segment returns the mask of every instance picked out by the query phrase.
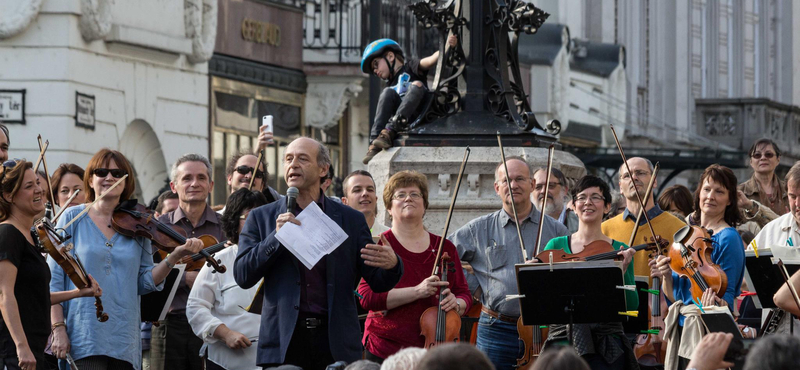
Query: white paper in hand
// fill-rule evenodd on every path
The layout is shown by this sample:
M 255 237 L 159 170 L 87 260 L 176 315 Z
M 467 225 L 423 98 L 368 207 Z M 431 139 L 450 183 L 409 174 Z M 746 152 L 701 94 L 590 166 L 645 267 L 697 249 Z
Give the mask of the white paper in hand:
M 312 269 L 323 256 L 332 252 L 348 238 L 347 234 L 317 206 L 316 202 L 312 202 L 296 217 L 300 222 L 301 226 L 291 223 L 285 223 L 276 234 L 276 238 L 299 260 L 304 264 L 307 269 Z

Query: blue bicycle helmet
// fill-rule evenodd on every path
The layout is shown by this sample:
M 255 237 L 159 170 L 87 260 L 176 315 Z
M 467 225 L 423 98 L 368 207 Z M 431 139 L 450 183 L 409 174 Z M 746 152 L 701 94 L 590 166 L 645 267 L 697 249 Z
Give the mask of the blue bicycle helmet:
M 361 63 L 361 70 L 366 74 L 371 74 L 371 66 L 373 59 L 380 57 L 387 51 L 391 51 L 402 57 L 403 55 L 403 51 L 399 44 L 393 40 L 389 39 L 380 39 L 370 43 L 364 50 Z

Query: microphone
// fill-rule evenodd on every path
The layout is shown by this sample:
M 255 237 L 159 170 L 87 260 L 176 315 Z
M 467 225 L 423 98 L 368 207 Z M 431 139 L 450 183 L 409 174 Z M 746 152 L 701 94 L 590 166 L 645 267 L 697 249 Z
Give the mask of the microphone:
M 289 187 L 287 190 L 286 194 L 287 198 L 287 211 L 292 213 L 296 205 L 296 201 L 297 197 L 299 194 L 299 190 L 295 187 Z

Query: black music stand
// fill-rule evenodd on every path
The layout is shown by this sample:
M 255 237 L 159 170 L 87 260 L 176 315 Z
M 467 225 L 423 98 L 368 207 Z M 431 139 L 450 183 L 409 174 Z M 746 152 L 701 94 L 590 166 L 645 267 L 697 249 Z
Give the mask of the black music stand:
M 729 312 L 710 312 L 701 314 L 702 321 L 709 333 L 720 332 L 733 334 L 733 338 L 724 357 L 724 361 L 729 361 L 735 363 L 731 370 L 739 370 L 743 368 L 748 348 L 756 341 L 752 339 L 745 339 L 742 334 L 732 316 Z
M 618 313 L 627 311 L 624 290 L 617 287 L 624 284 L 621 263 L 613 261 L 593 261 L 589 262 L 570 262 L 547 264 L 515 264 L 519 294 L 525 296 L 520 298 L 521 314 L 524 325 L 555 324 L 569 324 L 568 333 L 569 343 L 573 346 L 572 324 L 581 323 L 622 322 L 624 317 Z
M 778 258 L 773 258 L 773 253 L 771 249 L 759 249 L 759 258 L 755 257 L 755 252 L 751 250 L 745 251 L 745 278 L 748 285 L 749 289 L 757 293 L 753 298 L 754 302 L 759 309 L 770 308 L 777 308 L 772 298 L 774 295 L 785 282 L 781 273 L 777 265 Z M 790 276 L 800 269 L 800 262 L 796 261 L 788 261 L 784 259 L 784 264 Z

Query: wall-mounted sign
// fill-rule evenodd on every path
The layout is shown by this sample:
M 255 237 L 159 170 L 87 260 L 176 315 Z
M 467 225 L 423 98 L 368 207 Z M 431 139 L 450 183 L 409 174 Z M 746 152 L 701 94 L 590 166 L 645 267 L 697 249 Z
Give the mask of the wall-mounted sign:
M 83 127 L 91 129 L 95 129 L 95 97 L 92 95 L 83 94 L 79 92 L 76 92 L 76 114 L 75 118 L 76 122 L 76 126 Z
M 281 40 L 281 29 L 278 25 L 270 23 L 257 21 L 249 18 L 244 18 L 241 25 L 242 31 L 242 38 L 247 41 L 258 43 L 267 44 L 277 47 L 280 46 Z
M 25 99 L 26 89 L 20 90 L 0 90 L 0 120 L 4 123 L 18 123 L 25 124 Z

